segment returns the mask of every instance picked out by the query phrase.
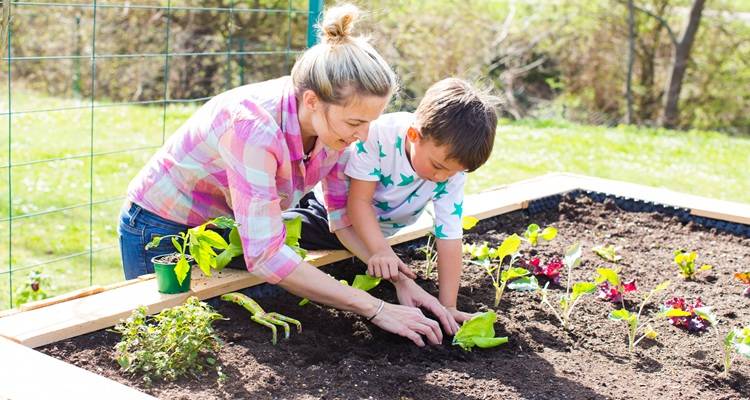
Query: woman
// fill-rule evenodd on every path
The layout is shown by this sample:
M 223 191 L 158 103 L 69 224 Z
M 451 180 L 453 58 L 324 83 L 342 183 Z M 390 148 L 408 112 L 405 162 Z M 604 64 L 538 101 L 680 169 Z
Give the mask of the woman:
M 168 243 L 147 252 L 144 247 L 153 237 L 173 234 L 221 215 L 232 216 L 238 221 L 247 269 L 270 283 L 277 284 L 296 295 L 364 316 L 382 329 L 408 338 L 421 347 L 425 344 L 422 335 L 432 344 L 439 344 L 443 337 L 438 323 L 425 317 L 418 308 L 385 303 L 360 290 L 347 287 L 305 262 L 284 243 L 285 233 L 281 212 L 296 205 L 302 196 L 322 180 L 328 204 L 335 205 L 346 201 L 343 166 L 338 164 L 340 154 L 352 142 L 366 139 L 370 122 L 382 113 L 397 85 L 395 74 L 377 52 L 362 38 L 350 36 L 350 31 L 357 14 L 356 6 L 347 5 L 327 10 L 320 28 L 321 43 L 307 50 L 296 62 L 289 77 L 240 87 L 218 95 L 201 107 L 163 146 L 130 184 L 119 227 L 122 260 L 126 279 L 153 272 L 150 257 L 170 251 Z M 455 332 L 455 323 L 444 308 L 429 306 L 449 332 Z M 413 304 L 433 305 L 430 301 L 417 299 Z

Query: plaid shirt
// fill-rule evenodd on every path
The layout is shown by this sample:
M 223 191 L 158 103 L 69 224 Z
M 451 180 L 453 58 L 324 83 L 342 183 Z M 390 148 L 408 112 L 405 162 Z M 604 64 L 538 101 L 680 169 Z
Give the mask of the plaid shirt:
M 233 216 L 238 223 L 247 269 L 271 283 L 277 283 L 294 270 L 303 260 L 284 243 L 286 234 L 281 211 L 296 205 L 304 194 L 322 180 L 327 204 L 332 215 L 344 214 L 346 206 L 346 186 L 343 173 L 344 165 L 338 161 L 342 153 L 326 148 L 319 139 L 309 157 L 305 161 L 294 90 L 290 77 L 275 80 L 239 87 L 216 96 L 199 109 L 165 144 L 152 158 L 129 185 L 127 197 L 144 208 L 165 218 L 186 225 L 195 226 L 218 216 Z M 337 223 L 336 229 L 350 225 L 345 217 Z

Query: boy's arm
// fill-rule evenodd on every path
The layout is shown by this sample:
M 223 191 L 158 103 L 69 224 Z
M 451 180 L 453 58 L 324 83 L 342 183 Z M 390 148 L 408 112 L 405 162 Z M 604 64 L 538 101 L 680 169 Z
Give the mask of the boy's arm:
M 372 205 L 372 201 L 377 181 L 367 181 L 351 178 L 347 206 L 347 213 L 356 234 L 363 243 L 370 256 L 368 260 L 368 273 L 373 276 L 379 276 L 391 280 L 397 281 L 399 270 L 412 279 L 416 278 L 414 272 L 396 256 L 391 247 L 385 239 L 381 231 Z
M 463 263 L 462 254 L 462 239 L 437 239 L 436 243 L 438 255 L 439 302 L 450 312 L 456 322 L 461 323 L 472 318 L 476 314 L 467 313 L 457 309 L 457 296 L 460 284 Z

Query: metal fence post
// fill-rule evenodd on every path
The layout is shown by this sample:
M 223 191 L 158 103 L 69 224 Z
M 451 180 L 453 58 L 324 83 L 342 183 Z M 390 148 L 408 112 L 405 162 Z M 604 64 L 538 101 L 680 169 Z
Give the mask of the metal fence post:
M 310 0 L 309 3 L 308 24 L 307 31 L 307 46 L 311 47 L 318 43 L 318 39 L 317 30 L 315 26 L 319 21 L 322 15 L 324 0 Z

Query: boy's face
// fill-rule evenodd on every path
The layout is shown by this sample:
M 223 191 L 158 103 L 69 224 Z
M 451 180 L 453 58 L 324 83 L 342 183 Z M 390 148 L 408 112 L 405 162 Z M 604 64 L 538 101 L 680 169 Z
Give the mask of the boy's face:
M 430 138 L 425 139 L 422 135 L 416 128 L 410 127 L 407 133 L 407 152 L 410 158 L 411 164 L 415 171 L 421 178 L 434 182 L 443 182 L 458 173 L 467 170 L 457 160 L 448 158 L 449 149 L 447 145 L 437 146 Z

